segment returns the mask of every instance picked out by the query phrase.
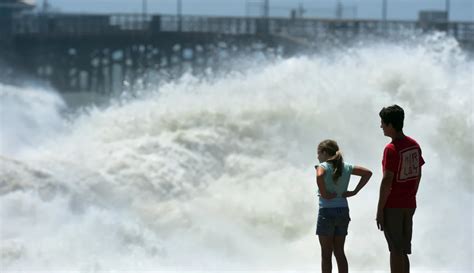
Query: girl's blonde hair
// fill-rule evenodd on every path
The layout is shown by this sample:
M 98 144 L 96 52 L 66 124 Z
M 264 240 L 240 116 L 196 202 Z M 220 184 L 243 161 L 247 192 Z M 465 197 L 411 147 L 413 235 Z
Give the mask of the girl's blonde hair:
M 342 153 L 339 151 L 339 147 L 336 141 L 328 139 L 321 142 L 318 146 L 318 151 L 322 152 L 326 152 L 330 157 L 326 162 L 331 163 L 334 169 L 333 176 L 333 180 L 337 183 L 338 178 L 342 175 L 343 167 L 343 160 Z

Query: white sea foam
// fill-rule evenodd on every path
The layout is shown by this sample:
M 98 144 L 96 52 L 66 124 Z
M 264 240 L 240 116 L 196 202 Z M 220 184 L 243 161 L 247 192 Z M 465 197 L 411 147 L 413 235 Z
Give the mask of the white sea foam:
M 36 147 L 61 131 L 65 125 L 61 117 L 60 113 L 65 107 L 63 100 L 58 95 L 43 89 L 33 88 L 21 88 L 0 84 L 0 155 L 16 156 L 24 150 Z
M 396 103 L 404 107 L 406 112 L 405 131 L 422 145 L 425 164 L 415 220 L 412 265 L 416 272 L 466 272 L 472 269 L 473 259 L 473 168 L 473 61 L 466 58 L 451 39 L 430 36 L 413 42 L 396 44 L 378 43 L 258 65 L 252 69 L 207 81 L 188 76 L 150 91 L 138 99 L 112 104 L 105 108 L 91 108 L 69 122 L 60 118 L 60 101 L 51 93 L 16 90 L 15 99 L 2 100 L 2 121 L 0 169 L 0 265 L 4 272 L 26 271 L 115 272 L 146 270 L 178 272 L 193 270 L 203 272 L 229 270 L 264 272 L 278 271 L 301 272 L 319 269 L 319 246 L 314 233 L 317 209 L 314 169 L 316 144 L 326 138 L 336 139 L 342 148 L 346 161 L 368 167 L 374 171 L 374 177 L 359 195 L 349 200 L 352 220 L 346 246 L 350 266 L 356 272 L 386 272 L 388 268 L 388 253 L 382 233 L 377 230 L 374 219 L 380 178 L 381 153 L 388 140 L 380 131 L 378 112 L 382 107 Z M 0 86 L 1 96 L 11 98 L 14 87 Z

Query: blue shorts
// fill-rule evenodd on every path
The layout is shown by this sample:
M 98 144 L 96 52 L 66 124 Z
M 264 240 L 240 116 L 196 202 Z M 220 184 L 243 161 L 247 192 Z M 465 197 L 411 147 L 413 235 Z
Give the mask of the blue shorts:
M 347 235 L 349 222 L 350 222 L 349 209 L 348 207 L 340 207 L 338 208 L 320 208 L 317 222 L 316 235 L 327 236 L 343 236 Z

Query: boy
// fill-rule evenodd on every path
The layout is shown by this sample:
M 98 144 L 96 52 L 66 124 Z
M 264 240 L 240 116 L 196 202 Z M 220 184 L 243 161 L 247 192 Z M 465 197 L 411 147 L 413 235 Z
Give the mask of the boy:
M 392 139 L 391 143 L 387 144 L 384 150 L 382 165 L 383 165 L 383 176 L 381 184 L 376 220 L 378 228 L 383 231 L 390 251 L 390 267 L 392 273 L 409 273 L 410 269 L 408 254 L 411 254 L 412 222 L 413 217 L 416 207 L 416 195 L 421 177 L 421 168 L 424 163 L 422 156 L 420 147 L 416 141 L 403 133 L 404 113 L 403 109 L 397 105 L 394 105 L 384 108 L 380 111 L 381 125 L 384 135 Z

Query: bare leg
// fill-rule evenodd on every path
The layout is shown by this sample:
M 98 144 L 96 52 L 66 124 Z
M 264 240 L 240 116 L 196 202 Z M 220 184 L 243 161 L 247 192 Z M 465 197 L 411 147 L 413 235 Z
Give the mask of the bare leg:
M 406 260 L 408 258 L 406 254 L 394 253 L 396 252 L 391 252 L 390 255 L 390 261 L 391 273 L 406 273 L 406 264 L 405 266 Z
M 319 240 L 321 247 L 322 262 L 321 263 L 322 273 L 331 273 L 332 269 L 332 255 L 334 247 L 333 244 L 334 237 L 332 236 L 323 236 L 319 235 Z
M 348 273 L 348 265 L 344 250 L 344 247 L 346 236 L 334 236 L 334 254 L 336 258 L 339 273 Z
M 404 254 L 405 266 L 405 273 L 410 273 L 410 265 L 409 258 L 407 254 Z

